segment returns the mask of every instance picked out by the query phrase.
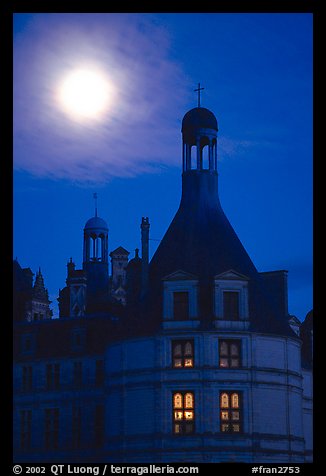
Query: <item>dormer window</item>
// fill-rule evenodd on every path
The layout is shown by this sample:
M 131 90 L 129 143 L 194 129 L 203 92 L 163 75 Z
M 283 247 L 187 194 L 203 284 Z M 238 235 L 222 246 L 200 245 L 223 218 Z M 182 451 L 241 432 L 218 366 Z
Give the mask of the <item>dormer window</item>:
M 196 277 L 183 271 L 177 271 L 165 277 L 163 281 L 164 285 L 163 298 L 163 321 L 171 321 L 171 326 L 181 325 L 184 327 L 192 327 L 195 325 L 198 318 L 198 281 Z
M 214 310 L 217 327 L 247 328 L 248 322 L 249 316 L 248 293 L 248 282 L 249 278 L 233 270 L 230 270 L 214 277 Z
M 185 320 L 189 319 L 189 292 L 187 291 L 175 291 L 177 292 L 173 292 L 173 318 L 176 320 Z
M 238 291 L 223 291 L 223 315 L 224 319 L 229 320 L 239 320 L 240 315 L 239 308 L 239 298 L 240 292 Z

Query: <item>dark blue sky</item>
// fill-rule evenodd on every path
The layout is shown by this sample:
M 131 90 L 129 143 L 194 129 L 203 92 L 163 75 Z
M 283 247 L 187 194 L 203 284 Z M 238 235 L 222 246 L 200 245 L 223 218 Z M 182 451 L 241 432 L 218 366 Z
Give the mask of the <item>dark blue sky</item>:
M 108 222 L 110 251 L 121 245 L 132 253 L 140 244 L 140 224 L 142 216 L 148 216 L 151 223 L 151 255 L 164 234 L 178 207 L 181 193 L 181 123 L 183 115 L 196 104 L 196 94 L 192 91 L 200 80 L 203 86 L 202 105 L 213 111 L 219 123 L 218 146 L 218 163 L 220 198 L 223 209 L 259 271 L 285 269 L 289 270 L 289 312 L 302 320 L 312 305 L 312 14 L 230 14 L 171 13 L 167 14 L 16 14 L 14 46 L 14 255 L 23 267 L 30 267 L 35 272 L 41 267 L 52 301 L 56 300 L 58 289 L 65 286 L 67 260 L 72 257 L 79 268 L 82 264 L 83 226 L 94 211 L 93 192 L 97 191 L 99 215 Z M 116 89 L 114 99 L 105 117 L 98 122 L 74 123 L 59 107 L 56 98 L 56 88 L 66 73 L 84 64 L 104 71 Z

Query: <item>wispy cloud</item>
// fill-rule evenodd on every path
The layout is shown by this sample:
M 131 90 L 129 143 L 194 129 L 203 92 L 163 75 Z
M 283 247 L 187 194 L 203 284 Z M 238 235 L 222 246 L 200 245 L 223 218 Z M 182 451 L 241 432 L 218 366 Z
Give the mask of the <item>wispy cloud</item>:
M 129 14 L 32 14 L 28 25 L 16 35 L 14 46 L 14 165 L 18 169 L 27 171 L 37 176 L 60 178 L 83 182 L 103 182 L 114 176 L 129 176 L 152 171 L 164 164 L 179 163 L 180 148 L 179 137 L 175 132 L 176 122 L 184 108 L 187 79 L 179 65 L 170 58 L 170 41 L 168 33 L 161 27 L 154 24 L 147 15 Z M 115 90 L 112 106 L 103 120 L 79 124 L 72 122 L 59 106 L 57 99 L 58 84 L 68 71 L 84 65 L 102 70 L 111 80 Z

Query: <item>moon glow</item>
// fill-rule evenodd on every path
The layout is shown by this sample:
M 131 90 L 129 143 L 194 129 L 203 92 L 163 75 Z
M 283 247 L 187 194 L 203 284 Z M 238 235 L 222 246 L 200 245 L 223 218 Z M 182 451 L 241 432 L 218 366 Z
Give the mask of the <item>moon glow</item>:
M 59 91 L 59 101 L 61 106 L 68 115 L 75 120 L 100 119 L 108 108 L 111 97 L 111 90 L 110 83 L 104 75 L 95 71 L 84 69 L 76 69 L 67 75 L 60 84 Z

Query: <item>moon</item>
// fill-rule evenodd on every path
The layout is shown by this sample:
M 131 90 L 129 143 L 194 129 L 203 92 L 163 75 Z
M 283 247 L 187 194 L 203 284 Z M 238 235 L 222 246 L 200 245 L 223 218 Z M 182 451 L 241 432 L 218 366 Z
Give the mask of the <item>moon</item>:
M 97 120 L 101 119 L 108 108 L 112 97 L 112 87 L 107 77 L 102 73 L 95 70 L 80 68 L 72 71 L 65 76 L 59 86 L 59 102 L 64 111 L 73 119 L 78 121 L 89 120 Z

